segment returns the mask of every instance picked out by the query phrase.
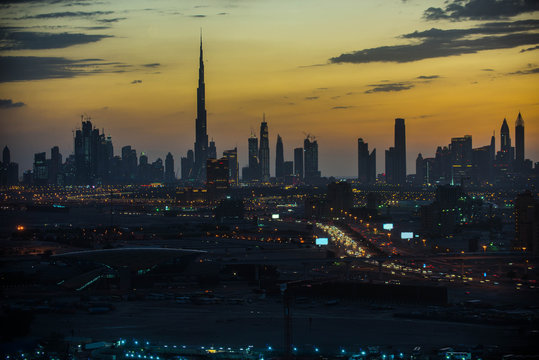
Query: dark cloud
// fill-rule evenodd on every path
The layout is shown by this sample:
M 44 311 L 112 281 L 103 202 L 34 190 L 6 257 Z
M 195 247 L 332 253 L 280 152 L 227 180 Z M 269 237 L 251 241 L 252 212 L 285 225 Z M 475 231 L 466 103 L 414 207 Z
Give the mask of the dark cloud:
M 56 18 L 77 17 L 90 17 L 108 15 L 115 13 L 112 11 L 96 11 L 88 12 L 78 11 L 74 12 L 68 11 L 70 12 L 65 12 L 45 13 L 34 15 L 28 15 L 19 19 L 45 19 Z
M 489 68 L 483 68 L 485 69 L 481 69 L 481 71 L 492 72 L 496 70 Z
M 224 12 L 220 12 L 222 13 L 220 13 L 216 14 L 221 16 L 223 15 L 227 15 L 230 13 Z
M 130 83 L 133 84 L 137 84 L 142 83 L 142 80 L 134 80 Z
M 443 30 L 434 28 L 429 30 L 406 34 L 400 37 L 410 39 L 419 39 L 419 43 L 403 45 L 384 46 L 375 48 L 365 49 L 349 53 L 342 54 L 329 60 L 332 63 L 358 63 L 381 62 L 411 62 L 426 59 L 477 53 L 481 51 L 512 48 L 520 46 L 539 43 L 539 33 L 523 31 L 536 31 L 539 27 L 539 20 L 521 20 L 523 21 L 492 23 L 483 24 L 474 28 L 464 29 L 455 29 Z
M 398 83 L 391 83 L 375 84 L 367 85 L 373 88 L 366 91 L 364 92 L 367 94 L 378 92 L 396 92 L 401 91 L 408 90 L 414 87 L 414 85 L 408 82 L 402 82 Z
M 202 14 L 201 14 L 198 14 L 194 15 L 190 15 L 190 17 L 197 18 L 204 18 L 207 16 Z
M 417 79 L 426 80 L 436 79 L 439 78 L 439 75 L 420 75 L 422 76 L 418 76 Z
M 528 69 L 527 69 L 509 73 L 506 75 L 521 75 L 538 74 L 539 72 L 539 67 L 534 68 Z
M 452 21 L 473 20 L 482 20 L 503 19 L 526 13 L 530 13 L 535 11 L 539 11 L 539 2 L 535 0 L 447 0 L 445 8 L 429 7 L 424 13 L 424 18 L 428 20 L 435 20 L 448 19 Z
M 104 23 L 113 23 L 121 21 L 127 19 L 126 17 L 118 17 L 118 18 L 100 19 L 96 20 L 99 22 Z
M 68 78 L 99 73 L 110 73 L 125 72 L 125 70 L 118 70 L 113 67 L 122 63 L 115 62 L 105 62 L 101 59 L 80 59 L 76 60 L 59 57 L 38 57 L 10 56 L 8 57 L 0 57 L 0 83 L 16 81 L 24 81 L 48 79 Z
M 328 90 L 328 88 L 326 87 L 320 87 L 315 90 Z
M 162 64 L 158 63 L 150 63 L 148 64 L 143 64 L 144 67 L 153 68 L 159 67 Z
M 341 109 L 347 109 L 355 107 L 353 106 L 335 106 L 330 109 L 336 110 Z
M 109 35 L 98 35 L 62 33 L 49 33 L 41 32 L 17 31 L 16 28 L 0 28 L 0 50 L 44 49 L 48 49 L 65 48 L 70 46 L 90 43 L 99 41 L 105 38 L 113 37 Z
M 527 52 L 527 51 L 531 51 L 539 49 L 539 44 L 538 46 L 532 47 L 525 49 L 520 50 L 520 53 Z
M 0 109 L 4 109 L 17 108 L 25 106 L 26 104 L 22 102 L 14 102 L 10 99 L 0 99 Z
M 315 100 L 319 98 L 318 96 L 312 96 L 308 97 L 305 97 L 305 100 Z

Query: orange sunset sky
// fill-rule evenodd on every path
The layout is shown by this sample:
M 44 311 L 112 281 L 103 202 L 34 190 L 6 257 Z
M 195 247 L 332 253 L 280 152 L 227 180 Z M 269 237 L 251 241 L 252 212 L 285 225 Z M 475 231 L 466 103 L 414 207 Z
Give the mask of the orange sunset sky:
M 384 170 L 384 150 L 393 144 L 394 117 L 406 118 L 408 173 L 415 173 L 415 159 L 420 151 L 424 157 L 432 157 L 438 145 L 447 145 L 454 136 L 472 135 L 474 148 L 488 144 L 495 130 L 497 151 L 501 124 L 506 116 L 514 145 L 514 122 L 520 110 L 525 122 L 525 157 L 539 162 L 539 6 L 537 1 L 503 0 L 428 1 L 412 0 L 324 0 L 200 0 L 162 1 L 114 0 L 37 1 L 1 1 L 0 82 L 0 146 L 8 145 L 21 173 L 32 166 L 33 154 L 58 145 L 64 158 L 73 152 L 72 131 L 80 126 L 81 113 L 91 117 L 94 125 L 112 137 L 116 156 L 125 144 L 148 154 L 150 162 L 171 152 L 178 170 L 181 158 L 194 144 L 200 28 L 203 32 L 209 139 L 214 138 L 218 152 L 238 146 L 240 167 L 247 163 L 247 140 L 252 130 L 257 134 L 262 116 L 265 112 L 270 134 L 271 172 L 273 176 L 277 133 L 283 138 L 286 160 L 293 160 L 293 148 L 301 146 L 306 133 L 316 136 L 319 146 L 319 166 L 323 176 L 354 176 L 357 172 L 357 139 L 361 137 L 377 150 L 377 172 Z

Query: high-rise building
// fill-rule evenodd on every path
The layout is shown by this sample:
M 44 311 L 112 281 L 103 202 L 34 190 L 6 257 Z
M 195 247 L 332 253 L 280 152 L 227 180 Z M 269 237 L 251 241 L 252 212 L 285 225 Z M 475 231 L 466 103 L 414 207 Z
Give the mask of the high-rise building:
M 62 161 L 62 157 L 60 153 L 59 152 L 59 148 L 58 146 L 54 146 L 51 150 L 51 158 L 49 164 L 49 168 L 48 172 L 49 180 L 48 179 L 49 184 L 53 184 L 54 185 L 59 184 L 59 180 L 58 177 L 60 174 Z
M 10 153 L 9 147 L 5 146 L 3 153 L 2 162 L 0 165 L 0 185 L 15 185 L 19 183 L 18 174 L 18 163 L 11 162 Z
M 403 185 L 406 183 L 406 147 L 405 124 L 405 120 L 402 118 L 395 118 L 394 145 L 395 150 L 394 169 L 394 184 Z
M 308 183 L 321 177 L 321 173 L 318 169 L 318 146 L 317 142 L 314 137 L 315 136 L 308 135 L 304 142 L 304 155 L 305 177 L 305 181 Z
M 48 181 L 48 166 L 46 158 L 46 153 L 44 152 L 34 154 L 33 172 L 34 178 L 34 184 L 39 185 L 46 185 Z
M 212 138 L 209 144 L 208 151 L 208 158 L 212 158 L 213 159 L 217 158 L 217 151 L 215 143 Z
M 9 146 L 5 146 L 3 150 L 3 155 L 2 159 L 3 164 L 9 164 L 11 162 L 10 155 L 10 151 L 8 147 Z
M 181 178 L 183 181 L 192 180 L 194 177 L 193 171 L 194 169 L 194 155 L 193 150 L 188 150 L 187 155 L 186 157 L 182 157 L 181 160 Z
M 452 180 L 454 184 L 461 184 L 465 180 L 471 178 L 472 172 L 472 136 L 466 135 L 463 137 L 458 137 L 452 138 L 449 148 L 451 155 L 451 162 Z
M 523 165 L 525 157 L 524 146 L 524 122 L 520 112 L 519 111 L 515 124 L 515 153 L 516 157 L 515 159 L 518 169 L 521 169 Z
M 223 158 L 224 158 L 228 160 L 229 172 L 229 180 L 231 185 L 235 186 L 239 184 L 239 169 L 237 153 L 237 149 L 236 147 L 233 149 L 229 150 L 225 150 L 223 153 Z
M 176 182 L 174 166 L 174 160 L 173 155 L 169 152 L 166 157 L 165 160 L 165 169 L 164 180 L 166 184 L 173 184 Z
M 122 149 L 122 181 L 127 184 L 133 184 L 137 178 L 137 157 L 136 150 L 131 148 L 131 146 L 123 146 Z
M 396 184 L 395 176 L 395 172 L 396 152 L 394 147 L 390 147 L 389 149 L 385 151 L 385 179 L 386 183 L 391 184 Z
M 276 152 L 275 173 L 275 177 L 278 178 L 283 178 L 284 176 L 284 152 L 282 139 L 278 133 L 277 137 L 276 148 Z
M 149 178 L 151 182 L 163 182 L 164 178 L 164 169 L 163 162 L 161 158 L 159 158 L 151 164 L 150 169 L 150 176 Z
M 523 193 L 518 195 L 515 201 L 515 205 L 514 209 L 515 213 L 515 237 L 512 246 L 515 250 L 520 250 L 527 251 L 536 256 L 539 255 L 539 202 L 529 190 Z
M 501 128 L 500 133 L 500 137 L 501 142 L 500 144 L 502 153 L 503 152 L 509 152 L 511 148 L 511 141 L 509 129 L 506 119 L 504 118 Z
M 207 177 L 206 184 L 208 195 L 212 200 L 217 200 L 223 198 L 226 194 L 229 188 L 229 168 L 228 159 L 224 158 L 218 159 L 207 159 L 206 172 Z
M 419 153 L 416 159 L 416 168 L 415 181 L 415 185 L 420 186 L 424 184 L 425 182 L 425 162 L 423 158 L 421 153 Z
M 270 160 L 269 139 L 268 126 L 265 120 L 265 113 L 263 116 L 263 120 L 260 127 L 260 138 L 259 157 L 260 179 L 263 181 L 268 181 L 270 177 Z
M 374 149 L 370 155 L 368 148 L 368 143 L 365 143 L 362 138 L 358 138 L 358 179 L 361 184 L 368 184 L 376 182 L 376 149 Z
M 303 148 L 295 148 L 294 151 L 294 174 L 298 176 L 299 176 L 300 180 L 303 179 L 304 175 L 304 166 L 303 162 L 304 152 Z
M 243 174 L 243 181 L 248 181 L 259 180 L 260 178 L 259 150 L 258 147 L 258 138 L 252 133 L 248 141 L 248 165 L 246 169 Z
M 194 167 L 193 171 L 195 179 L 201 182 L 206 178 L 205 174 L 206 168 L 206 161 L 208 157 L 208 146 L 207 123 L 207 117 L 205 103 L 205 92 L 204 71 L 202 37 L 201 35 L 200 42 L 199 75 L 197 93 L 197 108 L 196 129 L 194 149 Z
M 284 177 L 291 176 L 295 175 L 294 174 L 294 165 L 293 161 L 286 161 L 283 163 L 283 167 Z

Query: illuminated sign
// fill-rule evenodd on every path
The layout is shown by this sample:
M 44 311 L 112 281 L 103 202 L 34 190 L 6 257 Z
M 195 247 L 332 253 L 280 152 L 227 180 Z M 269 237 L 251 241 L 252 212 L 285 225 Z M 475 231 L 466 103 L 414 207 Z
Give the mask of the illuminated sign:
M 328 245 L 328 238 L 317 238 L 315 242 L 316 245 L 320 246 L 324 245 Z
M 414 237 L 414 233 L 412 232 L 401 232 L 401 239 L 403 239 L 408 240 L 413 238 Z
M 393 224 L 391 223 L 387 223 L 383 224 L 383 229 L 386 230 L 391 231 L 393 228 Z
M 279 219 L 279 214 L 272 214 L 272 219 Z

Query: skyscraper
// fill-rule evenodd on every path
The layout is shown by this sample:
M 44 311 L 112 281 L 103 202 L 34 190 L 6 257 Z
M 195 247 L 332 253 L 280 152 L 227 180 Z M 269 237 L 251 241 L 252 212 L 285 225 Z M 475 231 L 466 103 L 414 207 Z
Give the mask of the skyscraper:
M 202 36 L 201 34 L 200 43 L 199 74 L 197 93 L 197 107 L 196 130 L 196 135 L 194 147 L 195 149 L 194 153 L 195 157 L 194 166 L 194 177 L 199 181 L 205 180 L 206 162 L 208 154 L 207 116 L 206 118 L 205 97 L 204 68 L 203 57 Z
M 321 176 L 320 172 L 318 169 L 318 146 L 317 142 L 314 137 L 315 136 L 308 135 L 304 142 L 304 156 L 305 176 L 305 180 L 307 183 L 317 179 Z
M 217 158 L 217 151 L 215 143 L 212 138 L 209 144 L 207 156 L 209 157 L 207 158 L 211 158 L 213 159 Z
M 206 175 L 207 173 L 206 185 L 209 197 L 213 200 L 217 200 L 223 198 L 229 188 L 229 168 L 228 159 L 224 158 L 219 159 L 208 159 L 206 166 L 207 170 Z
M 231 185 L 238 185 L 239 181 L 238 157 L 237 156 L 237 149 L 236 147 L 233 149 L 229 150 L 225 150 L 223 153 L 223 158 L 228 160 L 229 170 L 229 180 Z
M 451 139 L 451 143 L 449 147 L 451 155 L 451 165 L 452 181 L 456 184 L 460 184 L 465 180 L 471 178 L 472 172 L 472 135 L 466 135 L 463 137 L 456 137 Z
M 269 139 L 268 126 L 265 120 L 265 113 L 263 116 L 263 120 L 260 127 L 260 138 L 259 157 L 260 179 L 263 181 L 268 181 L 270 177 L 270 160 Z
M 506 119 L 504 118 L 501 128 L 500 132 L 500 136 L 501 144 L 500 144 L 502 153 L 503 152 L 509 152 L 511 148 L 511 140 L 510 136 L 509 129 Z
M 282 139 L 278 133 L 277 137 L 276 148 L 276 157 L 275 170 L 275 174 L 276 178 L 283 178 L 284 176 L 284 152 Z
M 174 164 L 174 160 L 173 155 L 169 152 L 166 157 L 165 160 L 165 171 L 164 180 L 166 184 L 171 184 L 175 183 L 176 179 L 175 180 Z
M 181 178 L 183 181 L 192 180 L 194 175 L 193 173 L 194 163 L 194 157 L 193 150 L 188 150 L 187 155 L 186 157 L 182 157 L 181 160 Z
M 48 165 L 46 159 L 46 155 L 45 151 L 40 153 L 36 153 L 34 156 L 33 172 L 34 178 L 34 183 L 37 185 L 46 185 L 48 180 Z
M 299 176 L 300 179 L 303 179 L 304 171 L 303 165 L 303 160 L 304 152 L 303 148 L 295 148 L 294 151 L 294 174 L 298 176 Z
M 59 154 L 59 150 L 58 146 L 54 146 L 51 150 L 51 158 L 49 164 L 49 169 L 48 173 L 49 179 L 49 184 L 53 184 L 54 185 L 58 184 L 58 176 L 60 173 L 62 161 L 62 157 L 60 153 Z
M 405 124 L 405 120 L 402 118 L 395 118 L 395 128 L 394 135 L 395 139 L 394 144 L 395 151 L 394 166 L 394 183 L 400 185 L 404 185 L 406 182 L 406 147 Z
M 524 162 L 525 157 L 524 148 L 524 122 L 519 111 L 515 124 L 515 150 L 516 158 L 515 160 L 518 168 L 520 169 Z
M 371 154 L 369 154 L 368 143 L 365 143 L 362 138 L 358 138 L 358 180 L 363 184 L 374 183 L 376 180 L 376 149 L 373 150 Z
M 6 145 L 3 150 L 3 164 L 6 165 L 10 163 L 10 151 L 8 147 Z

